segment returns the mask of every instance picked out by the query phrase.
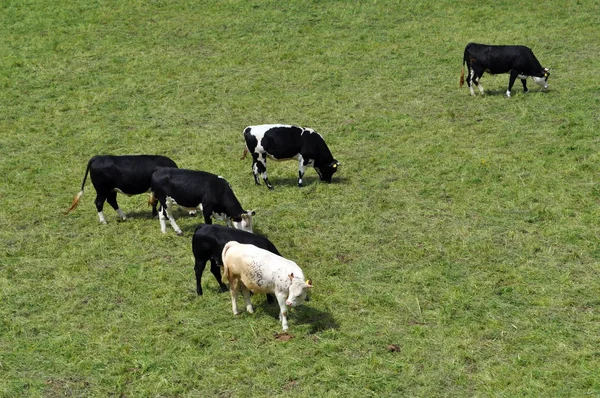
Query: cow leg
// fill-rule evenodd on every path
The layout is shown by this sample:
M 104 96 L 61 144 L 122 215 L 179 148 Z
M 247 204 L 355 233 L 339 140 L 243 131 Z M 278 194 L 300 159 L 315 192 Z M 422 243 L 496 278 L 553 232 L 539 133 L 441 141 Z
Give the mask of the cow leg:
M 166 232 L 166 225 L 164 209 L 161 205 L 158 210 L 159 219 L 161 231 L 164 235 Z
M 258 176 L 260 172 L 258 164 L 259 163 L 258 160 L 259 154 L 255 152 L 255 153 L 252 154 L 253 159 L 252 166 L 253 175 L 255 182 L 256 185 L 260 185 L 259 179 Z
M 204 259 L 196 259 L 194 268 L 196 281 L 196 292 L 200 297 L 203 293 L 201 285 L 201 278 L 206 265 L 206 260 Z
M 526 83 L 526 78 L 521 78 L 521 80 L 523 87 L 524 93 L 528 93 L 528 89 Z
M 100 224 L 107 224 L 103 212 L 103 207 L 104 203 L 106 200 L 106 196 L 102 195 L 98 192 L 95 200 L 95 204 L 97 209 Z
M 510 75 L 508 88 L 506 92 L 506 96 L 510 98 L 511 96 L 511 91 L 515 81 L 516 81 L 517 77 L 520 74 L 514 70 L 511 70 Z
M 237 298 L 240 281 L 238 278 L 232 278 L 229 280 L 230 284 L 230 289 L 232 304 L 232 310 L 234 315 L 238 315 L 239 314 L 237 306 Z
M 205 224 L 210 225 L 212 224 L 212 215 L 213 213 L 212 206 L 206 206 L 202 205 L 202 210 Z
M 298 183 L 298 187 L 302 187 L 303 185 L 303 181 L 302 179 L 305 173 L 304 160 L 302 156 L 300 154 L 298 157 L 299 162 Z
M 222 292 L 224 292 L 228 290 L 227 286 L 223 283 L 221 275 L 221 269 L 217 262 L 214 258 L 210 258 L 211 266 L 211 272 L 214 276 L 219 285 Z
M 241 284 L 241 289 L 246 305 L 246 309 L 248 313 L 253 313 L 253 307 L 251 303 L 251 297 L 249 289 L 242 283 Z
M 117 202 L 117 192 L 113 191 L 109 193 L 107 197 L 107 201 L 111 206 L 117 213 L 122 220 L 126 220 L 126 217 L 124 213 L 119 207 L 118 203 Z
M 253 156 L 253 171 L 256 185 L 261 185 L 258 181 L 258 174 L 262 175 L 263 180 L 269 189 L 272 191 L 273 187 L 269 181 L 266 170 L 266 157 L 267 157 L 266 153 L 254 153 Z
M 182 236 L 183 234 L 182 230 L 180 229 L 176 223 L 172 214 L 171 209 L 173 207 L 173 203 L 172 200 L 167 198 L 166 201 L 164 209 L 167 217 L 171 225 L 177 234 L 177 235 Z M 166 226 L 165 229 L 163 233 L 166 232 Z M 161 231 L 162 229 L 162 222 L 161 224 Z
M 285 294 L 284 294 L 277 292 L 275 293 L 280 309 L 280 313 L 279 317 L 282 323 L 283 332 L 288 330 L 287 311 L 286 298 Z
M 472 86 L 473 84 L 474 70 L 470 67 L 468 67 L 468 72 L 466 81 L 470 91 L 470 93 L 473 97 L 475 94 L 475 93 Z

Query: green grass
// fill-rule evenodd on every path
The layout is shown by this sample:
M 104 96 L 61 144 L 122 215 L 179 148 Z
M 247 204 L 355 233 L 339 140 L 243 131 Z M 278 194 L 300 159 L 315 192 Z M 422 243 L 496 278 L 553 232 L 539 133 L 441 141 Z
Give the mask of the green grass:
M 161 396 L 202 397 L 299 396 L 359 397 L 372 396 L 600 396 L 600 341 L 599 112 L 600 4 L 595 0 L 556 2 L 404 1 L 400 2 L 272 1 L 177 2 L 163 1 L 7 1 L 0 3 L 0 243 L 0 396 Z M 205 170 L 227 177 L 245 208 L 256 209 L 255 230 L 268 236 L 285 256 L 297 262 L 315 285 L 311 301 L 290 312 L 290 341 L 280 341 L 277 308 L 254 295 L 255 315 L 232 316 L 229 294 L 221 294 L 208 270 L 203 277 L 204 296 L 196 297 L 190 235 L 201 219 L 177 215 L 186 236 L 162 235 L 142 196 L 118 199 L 130 220 L 121 223 L 107 204 L 107 226 L 99 225 L 90 181 L 77 211 L 62 216 L 80 187 L 88 158 L 101 153 L 124 154 L 155 153 L 171 157 L 182 167 Z M 312 127 L 323 134 L 341 167 L 330 185 L 320 183 L 313 169 L 307 172 L 306 188 L 295 187 L 296 162 L 268 163 L 274 191 L 254 186 L 249 160 L 241 161 L 245 125 L 280 122 Z M 470 97 L 467 87 L 457 88 L 464 47 L 469 41 L 496 44 L 523 44 L 531 47 L 543 66 L 551 67 L 550 90 L 542 94 L 531 81 L 529 95 L 516 83 L 511 99 L 503 97 L 509 76 L 483 76 L 487 96 Z

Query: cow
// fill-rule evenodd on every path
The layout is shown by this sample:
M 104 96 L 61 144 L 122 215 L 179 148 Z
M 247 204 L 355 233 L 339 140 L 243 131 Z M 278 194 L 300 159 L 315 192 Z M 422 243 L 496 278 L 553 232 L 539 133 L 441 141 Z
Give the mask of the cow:
M 227 287 L 222 281 L 220 268 L 223 264 L 221 256 L 225 244 L 230 241 L 235 241 L 246 244 L 252 244 L 280 256 L 279 252 L 270 240 L 263 236 L 236 229 L 228 228 L 224 226 L 213 224 L 214 225 L 200 224 L 195 231 L 192 240 L 192 249 L 195 259 L 195 264 L 196 290 L 198 295 L 202 295 L 201 278 L 207 262 L 210 260 L 211 264 L 211 272 L 214 276 L 223 292 L 228 291 Z M 273 301 L 272 295 L 267 295 L 268 303 Z
M 488 45 L 473 43 L 468 43 L 464 51 L 463 64 L 460 79 L 460 86 L 464 85 L 464 65 L 466 64 L 468 69 L 467 82 L 471 95 L 475 95 L 472 85 L 474 82 L 483 96 L 484 90 L 480 83 L 480 80 L 484 72 L 495 74 L 510 73 L 509 83 L 506 93 L 507 98 L 511 96 L 511 90 L 516 79 L 521 79 L 525 94 L 528 92 L 526 81 L 526 77 L 531 77 L 534 81 L 544 89 L 548 89 L 549 68 L 542 67 L 530 48 L 519 45 Z
M 65 215 L 76 208 L 83 193 L 86 180 L 89 173 L 93 185 L 97 194 L 95 201 L 100 223 L 107 224 L 103 211 L 105 200 L 109 203 L 123 221 L 127 219 L 117 202 L 117 192 L 130 196 L 144 193 L 150 191 L 152 173 L 159 167 L 168 167 L 177 168 L 177 164 L 168 157 L 157 155 L 126 155 L 122 156 L 104 155 L 98 155 L 91 158 L 88 163 L 80 191 L 75 197 L 70 208 L 66 211 Z M 157 215 L 156 202 L 151 202 L 153 216 Z
M 308 290 L 313 287 L 311 280 L 304 280 L 303 272 L 297 263 L 250 244 L 244 244 L 234 241 L 230 241 L 224 247 L 222 254 L 225 278 L 229 281 L 231 294 L 233 315 L 238 315 L 237 302 L 238 291 L 240 288 L 245 300 L 247 312 L 254 313 L 250 298 L 250 292 L 257 293 L 273 293 L 278 301 L 283 331 L 288 331 L 287 306 L 296 306 L 302 303 L 306 298 Z
M 189 210 L 201 209 L 206 224 L 212 224 L 212 217 L 226 221 L 227 225 L 239 229 L 252 232 L 252 217 L 256 212 L 249 210 L 244 210 L 234 194 L 230 185 L 223 177 L 202 171 L 166 167 L 168 168 L 159 168 L 152 174 L 151 183 L 151 192 L 161 205 L 158 214 L 162 233 L 166 233 L 166 217 L 177 234 L 181 236 L 183 232 L 176 223 L 172 214 L 172 206 L 176 204 Z
M 298 160 L 299 169 L 298 176 L 298 187 L 302 186 L 306 166 L 314 167 L 321 180 L 330 183 L 333 175 L 339 167 L 339 162 L 332 155 L 322 136 L 312 129 L 289 125 L 273 124 L 267 125 L 248 126 L 244 130 L 245 148 L 241 159 L 245 159 L 247 152 L 251 152 L 253 158 L 252 169 L 256 186 L 260 184 L 258 176 L 260 173 L 265 183 L 270 190 L 274 189 L 267 177 L 266 168 L 267 156 L 275 160 L 285 160 L 294 159 Z

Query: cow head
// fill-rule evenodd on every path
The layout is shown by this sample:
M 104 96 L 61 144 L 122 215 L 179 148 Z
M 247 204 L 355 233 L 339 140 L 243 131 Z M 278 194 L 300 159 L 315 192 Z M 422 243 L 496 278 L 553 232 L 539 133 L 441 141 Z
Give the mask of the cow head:
M 255 211 L 251 210 L 247 210 L 239 215 L 231 218 L 233 225 L 235 229 L 240 229 L 251 233 L 253 232 L 252 223 L 252 218 L 255 214 Z
M 306 299 L 308 290 L 313 287 L 311 280 L 307 280 L 305 283 L 302 279 L 294 277 L 293 273 L 288 275 L 292 283 L 289 289 L 288 299 L 287 297 L 286 301 L 286 305 L 294 307 L 302 303 Z
M 315 169 L 319 175 L 320 179 L 321 180 L 330 183 L 332 179 L 333 174 L 336 172 L 340 164 L 335 158 L 332 162 L 324 166 L 318 167 L 315 166 Z
M 539 77 L 535 76 L 532 76 L 533 80 L 544 89 L 546 89 L 549 87 L 547 81 L 550 74 L 549 69 L 550 68 L 544 68 L 543 71 L 543 76 Z

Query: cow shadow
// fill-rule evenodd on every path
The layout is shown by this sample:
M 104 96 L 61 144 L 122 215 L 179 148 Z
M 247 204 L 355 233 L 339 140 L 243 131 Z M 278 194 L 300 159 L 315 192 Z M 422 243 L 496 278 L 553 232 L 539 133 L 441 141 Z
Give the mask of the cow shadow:
M 150 208 L 147 210 L 138 210 L 130 211 L 125 213 L 127 218 L 130 219 L 144 219 L 151 220 L 155 218 L 159 218 L 156 215 L 156 217 L 152 215 L 152 211 Z
M 318 176 L 310 177 L 303 176 L 303 186 L 298 188 L 300 189 L 309 187 L 315 185 L 319 183 L 327 185 L 338 185 L 336 184 L 347 185 L 348 179 L 342 176 L 338 177 L 334 175 L 331 183 L 327 183 L 320 180 Z M 284 187 L 285 186 L 291 186 L 298 187 L 298 181 L 297 177 L 285 177 L 283 178 L 269 178 L 270 182 L 274 186 L 274 190 L 278 190 L 278 186 Z M 261 186 L 265 190 L 264 181 L 261 180 Z
M 306 324 L 310 325 L 310 334 L 314 334 L 331 329 L 339 330 L 340 325 L 330 313 L 313 308 L 306 303 L 288 312 L 288 320 L 290 323 L 301 324 Z M 279 321 L 279 305 L 275 302 L 270 304 L 265 300 L 260 305 L 263 310 L 270 316 L 271 316 Z

